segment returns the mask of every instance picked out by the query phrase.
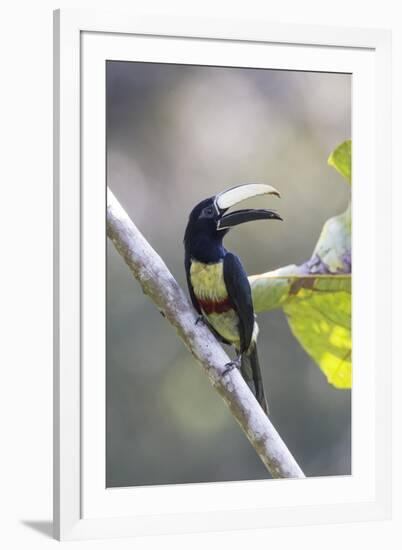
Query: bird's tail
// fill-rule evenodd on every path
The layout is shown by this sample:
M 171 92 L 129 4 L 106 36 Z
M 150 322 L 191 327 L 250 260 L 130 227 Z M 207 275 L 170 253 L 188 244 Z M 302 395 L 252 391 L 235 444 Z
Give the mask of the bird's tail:
M 266 414 L 269 414 L 269 407 L 265 396 L 261 371 L 257 350 L 257 346 L 254 344 L 251 350 L 247 353 L 243 353 L 241 357 L 241 373 L 262 408 Z

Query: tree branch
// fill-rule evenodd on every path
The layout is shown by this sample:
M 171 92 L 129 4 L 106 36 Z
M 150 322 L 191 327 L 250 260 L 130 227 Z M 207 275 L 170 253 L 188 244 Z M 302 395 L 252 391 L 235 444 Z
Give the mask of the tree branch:
M 141 286 L 144 293 L 149 296 L 161 312 L 174 327 L 185 344 L 204 369 L 215 389 L 220 393 L 261 459 L 274 478 L 304 478 L 303 473 L 270 421 L 261 408 L 237 369 L 225 373 L 225 365 L 231 360 L 205 325 L 201 323 L 196 325 L 196 315 L 186 296 L 160 257 L 136 227 L 110 190 L 108 188 L 107 201 L 107 234 Z

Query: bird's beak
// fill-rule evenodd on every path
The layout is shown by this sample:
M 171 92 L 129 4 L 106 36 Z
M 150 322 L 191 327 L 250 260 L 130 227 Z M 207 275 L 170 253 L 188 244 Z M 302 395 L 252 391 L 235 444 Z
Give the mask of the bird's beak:
M 231 207 L 244 200 L 252 197 L 265 194 L 273 195 L 280 197 L 279 192 L 274 188 L 265 184 L 244 184 L 227 190 L 222 192 L 215 197 L 215 205 L 218 211 L 223 214 Z M 218 222 L 217 227 L 218 230 L 227 229 L 234 226 L 251 221 L 267 219 L 275 219 L 282 220 L 281 216 L 273 210 L 259 209 L 246 209 L 236 211 L 223 215 Z

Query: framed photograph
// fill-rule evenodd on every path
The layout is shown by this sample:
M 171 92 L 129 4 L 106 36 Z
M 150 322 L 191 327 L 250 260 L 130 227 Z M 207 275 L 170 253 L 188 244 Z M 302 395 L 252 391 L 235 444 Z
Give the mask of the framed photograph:
M 387 279 L 391 264 L 390 75 L 391 39 L 389 31 L 282 25 L 268 22 L 147 17 L 126 14 L 62 10 L 54 13 L 55 187 L 54 535 L 61 540 L 385 519 L 391 514 L 391 289 Z

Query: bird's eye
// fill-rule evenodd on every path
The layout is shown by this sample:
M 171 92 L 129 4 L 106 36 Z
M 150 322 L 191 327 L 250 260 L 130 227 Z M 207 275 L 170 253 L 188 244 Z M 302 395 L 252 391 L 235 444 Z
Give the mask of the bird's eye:
M 209 207 L 207 207 L 204 211 L 207 216 L 212 216 L 213 214 L 213 207 L 211 206 Z

